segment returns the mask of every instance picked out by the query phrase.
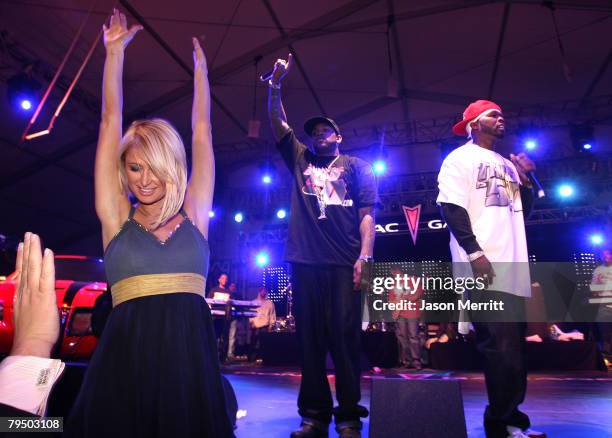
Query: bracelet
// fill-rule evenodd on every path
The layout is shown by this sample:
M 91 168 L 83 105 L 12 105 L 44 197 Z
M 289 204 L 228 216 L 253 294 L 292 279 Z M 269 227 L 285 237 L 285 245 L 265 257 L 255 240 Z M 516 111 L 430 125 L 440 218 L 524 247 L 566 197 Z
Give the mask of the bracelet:
M 477 251 L 468 255 L 468 258 L 470 262 L 472 262 L 485 255 L 483 251 Z
M 281 89 L 281 85 L 280 83 L 276 84 L 270 79 L 268 82 L 269 87 L 276 89 Z
M 363 255 L 361 256 L 359 256 L 358 260 L 361 260 L 367 262 L 373 261 L 373 256 Z

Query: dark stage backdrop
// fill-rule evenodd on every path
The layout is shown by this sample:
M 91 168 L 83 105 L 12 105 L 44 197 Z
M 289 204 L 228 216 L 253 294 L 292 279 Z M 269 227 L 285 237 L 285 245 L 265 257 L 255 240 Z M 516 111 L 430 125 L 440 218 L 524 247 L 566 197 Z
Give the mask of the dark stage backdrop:
M 374 254 L 376 261 L 422 261 L 433 260 L 450 261 L 449 240 L 449 231 L 445 227 L 439 216 L 428 216 L 420 218 L 417 234 L 415 244 L 405 218 L 398 216 L 394 217 L 377 218 L 377 229 Z M 538 261 L 574 261 L 576 252 L 594 253 L 598 258 L 602 248 L 595 248 L 588 242 L 588 231 L 592 224 L 588 223 L 570 222 L 555 224 L 531 224 L 526 227 L 529 253 L 532 258 Z

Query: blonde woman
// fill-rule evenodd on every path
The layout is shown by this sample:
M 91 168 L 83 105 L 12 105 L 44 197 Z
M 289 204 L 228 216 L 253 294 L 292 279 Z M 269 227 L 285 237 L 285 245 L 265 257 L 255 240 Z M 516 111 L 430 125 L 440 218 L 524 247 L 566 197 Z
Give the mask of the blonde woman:
M 104 69 L 102 118 L 95 162 L 95 209 L 101 222 L 107 280 L 112 292 L 113 308 L 91 362 L 67 425 L 67 435 L 78 437 L 233 437 L 232 426 L 227 412 L 210 312 L 203 296 L 209 258 L 208 225 L 214 186 L 214 164 L 210 120 L 210 95 L 205 57 L 197 39 L 193 39 L 194 53 L 194 96 L 192 112 L 192 174 L 188 182 L 185 150 L 180 136 L 168 122 L 160 119 L 134 121 L 122 138 L 122 73 L 125 48 L 140 29 L 139 25 L 128 28 L 125 16 L 115 9 L 108 26 L 103 26 L 106 57 Z M 136 206 L 131 205 L 128 195 L 136 199 Z

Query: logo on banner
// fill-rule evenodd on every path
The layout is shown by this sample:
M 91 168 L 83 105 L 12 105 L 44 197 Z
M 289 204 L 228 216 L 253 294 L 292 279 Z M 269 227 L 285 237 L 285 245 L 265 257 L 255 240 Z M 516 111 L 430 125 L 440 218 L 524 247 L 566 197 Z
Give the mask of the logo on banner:
M 421 204 L 414 207 L 401 206 L 402 207 L 407 223 L 414 245 L 416 245 L 417 236 L 421 209 Z

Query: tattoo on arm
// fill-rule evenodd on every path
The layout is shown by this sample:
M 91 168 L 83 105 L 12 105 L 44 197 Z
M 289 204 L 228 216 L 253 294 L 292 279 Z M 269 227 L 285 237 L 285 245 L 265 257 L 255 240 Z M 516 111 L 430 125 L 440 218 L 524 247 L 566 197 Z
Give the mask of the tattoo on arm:
M 286 114 L 281 101 L 281 90 L 271 87 L 269 89 L 268 108 L 268 112 L 274 136 L 277 141 L 281 139 L 289 132 L 290 128 L 287 122 Z

